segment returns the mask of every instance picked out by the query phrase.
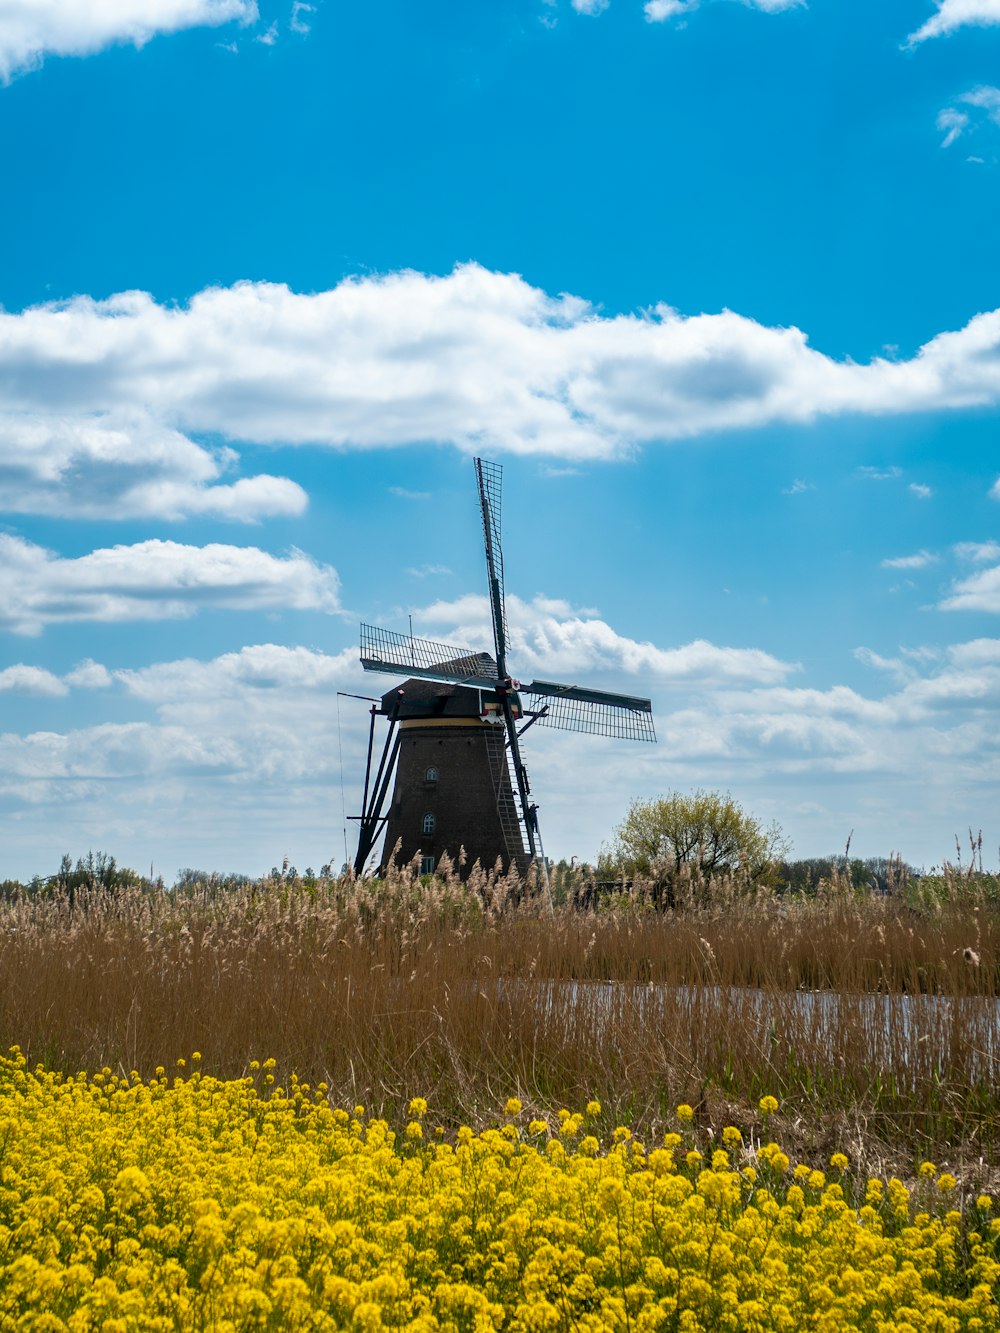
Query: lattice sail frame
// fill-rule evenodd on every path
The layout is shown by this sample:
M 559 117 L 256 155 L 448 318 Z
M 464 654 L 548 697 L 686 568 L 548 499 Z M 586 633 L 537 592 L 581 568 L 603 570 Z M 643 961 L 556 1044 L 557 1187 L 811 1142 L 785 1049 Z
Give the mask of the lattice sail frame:
M 483 526 L 486 558 L 497 661 L 502 672 L 506 671 L 506 651 L 509 640 L 506 610 L 503 554 L 501 540 L 502 494 L 502 466 L 476 457 L 475 462 Z
M 444 644 L 366 624 L 361 624 L 361 660 L 363 669 L 397 675 L 419 676 L 458 684 L 495 685 L 497 680 L 496 664 L 490 654 Z
M 613 738 L 656 742 L 656 737 L 649 701 L 635 701 L 646 704 L 645 708 L 556 695 L 533 693 L 528 685 L 522 694 L 526 714 L 537 713 L 536 725 Z

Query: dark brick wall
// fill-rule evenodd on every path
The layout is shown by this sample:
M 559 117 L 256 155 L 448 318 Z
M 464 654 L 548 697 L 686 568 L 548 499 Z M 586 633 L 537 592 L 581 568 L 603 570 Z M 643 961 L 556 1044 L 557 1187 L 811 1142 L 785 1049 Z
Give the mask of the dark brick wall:
M 503 754 L 504 728 L 477 720 L 442 726 L 401 722 L 400 727 L 400 751 L 383 852 L 384 863 L 391 856 L 397 839 L 403 840 L 396 860 L 405 865 L 416 855 L 435 857 L 435 866 L 446 851 L 458 869 L 459 850 L 464 846 L 467 859 L 462 875 L 468 875 L 477 859 L 485 868 L 492 868 L 499 856 L 506 870 L 510 859 L 499 818 L 487 746 L 493 746 L 502 764 L 502 777 L 510 794 L 510 779 Z M 435 833 L 423 834 L 423 817 L 429 813 L 435 816 Z M 427 782 L 426 771 L 432 767 L 438 770 L 437 782 Z

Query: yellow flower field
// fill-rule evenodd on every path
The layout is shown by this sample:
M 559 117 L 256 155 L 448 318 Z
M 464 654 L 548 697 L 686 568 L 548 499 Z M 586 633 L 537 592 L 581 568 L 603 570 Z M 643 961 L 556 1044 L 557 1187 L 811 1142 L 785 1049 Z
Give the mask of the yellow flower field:
M 685 1108 L 664 1144 L 642 1146 L 622 1127 L 603 1145 L 594 1132 L 601 1106 L 529 1121 L 516 1098 L 507 1102 L 501 1129 L 459 1131 L 454 1143 L 435 1130 L 425 1100 L 413 1099 L 408 1127 L 397 1138 L 384 1121 L 329 1107 L 325 1086 L 275 1085 L 269 1062 L 243 1079 L 223 1081 L 199 1074 L 197 1057 L 172 1077 L 65 1076 L 29 1067 L 16 1048 L 0 1060 L 0 1329 L 105 1331 L 202 1329 L 621 1330 L 955 1330 L 998 1329 L 998 1227 L 986 1196 L 950 1212 L 955 1180 L 930 1168 L 911 1196 L 899 1181 L 870 1181 L 860 1210 L 849 1206 L 838 1178 L 848 1163 L 837 1153 L 827 1173 L 792 1165 L 776 1143 L 750 1155 L 732 1126 L 711 1142 L 698 1138 Z

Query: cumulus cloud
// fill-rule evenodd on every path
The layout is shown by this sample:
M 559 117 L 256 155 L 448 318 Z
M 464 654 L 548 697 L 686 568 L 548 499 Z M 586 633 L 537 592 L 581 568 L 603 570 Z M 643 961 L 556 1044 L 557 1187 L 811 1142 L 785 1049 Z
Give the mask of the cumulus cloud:
M 46 55 L 89 55 L 116 43 L 131 43 L 139 48 L 157 35 L 200 26 L 217 26 L 234 21 L 249 23 L 258 18 L 255 0 L 0 0 L 0 80 L 8 82 L 13 74 L 39 66 Z
M 536 597 L 530 601 L 508 595 L 509 662 L 525 682 L 533 673 L 544 679 L 560 678 L 569 683 L 589 683 L 583 676 L 604 677 L 620 674 L 640 678 L 651 687 L 655 684 L 734 681 L 776 682 L 798 669 L 758 649 L 719 647 L 700 639 L 678 648 L 663 648 L 620 635 L 592 611 L 575 609 L 561 600 Z M 439 601 L 413 614 L 415 623 L 462 646 L 490 651 L 493 640 L 490 608 L 487 597 L 467 595 L 452 601 Z
M 105 666 L 88 658 L 81 662 L 70 672 L 64 678 L 67 684 L 76 688 L 103 689 L 109 688 L 113 682 L 111 674 Z
M 947 35 L 964 26 L 987 26 L 1000 24 L 1000 0 L 936 0 L 938 8 L 936 13 L 908 38 L 908 44 L 913 45 L 933 37 Z
M 0 411 L 0 511 L 108 520 L 141 517 L 175 520 L 199 514 L 252 523 L 269 516 L 296 516 L 304 511 L 309 500 L 304 490 L 288 478 L 264 474 L 227 481 L 221 479 L 237 465 L 237 455 L 230 447 L 208 448 L 136 410 L 117 414 L 97 413 L 74 416 L 41 411 L 14 413 Z
M 65 558 L 21 538 L 0 533 L 0 626 L 21 634 L 38 634 L 47 624 L 86 621 L 116 622 L 185 618 L 208 606 L 244 610 L 306 609 L 332 613 L 339 609 L 339 581 L 333 568 L 317 564 L 299 551 L 277 558 L 257 548 L 214 544 L 198 547 L 157 540 L 96 550 L 78 558 Z
M 603 316 L 579 297 L 549 295 L 519 278 L 468 264 L 441 278 L 406 272 L 344 281 L 332 290 L 305 296 L 276 284 L 250 283 L 202 291 L 186 307 L 158 306 L 149 295 L 132 291 L 101 302 L 83 297 L 0 316 L 0 389 L 10 414 L 52 413 L 77 420 L 99 414 L 143 413 L 167 430 L 210 434 L 268 444 L 307 443 L 359 448 L 444 440 L 468 452 L 503 451 L 578 459 L 615 457 L 642 443 L 847 413 L 883 414 L 978 406 L 1000 402 L 1000 310 L 976 315 L 962 330 L 938 334 L 909 360 L 838 361 L 812 348 L 800 329 L 768 327 L 729 311 L 685 317 L 663 304 L 641 315 Z M 273 477 L 237 488 L 233 501 L 294 505 L 301 496 Z
M 86 658 L 62 678 L 45 669 L 34 665 L 20 663 L 0 670 L 0 691 L 54 698 L 68 695 L 71 688 L 86 689 L 104 689 L 112 685 L 112 676 L 105 666 Z
M 65 682 L 45 669 L 25 664 L 17 664 L 0 670 L 0 691 L 55 697 L 66 695 L 69 691 Z
M 943 610 L 964 610 L 1000 613 L 1000 566 L 994 566 L 966 577 L 955 580 L 949 596 L 942 600 L 938 606 Z

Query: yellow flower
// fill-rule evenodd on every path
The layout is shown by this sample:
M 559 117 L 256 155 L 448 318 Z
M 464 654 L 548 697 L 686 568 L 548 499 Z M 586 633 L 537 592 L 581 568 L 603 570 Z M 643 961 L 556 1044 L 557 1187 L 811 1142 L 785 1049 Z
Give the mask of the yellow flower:
M 406 1138 L 412 1140 L 421 1140 L 423 1136 L 423 1132 L 421 1124 L 417 1121 L 411 1121 L 406 1125 L 405 1132 Z
M 984 1194 L 977 1196 L 976 1203 L 977 1207 L 983 1210 L 989 1210 L 993 1207 L 991 1196 Z
M 586 1113 L 590 1116 L 597 1116 L 601 1114 L 602 1107 L 600 1101 L 593 1099 L 586 1104 Z
M 849 1165 L 849 1161 L 846 1155 L 841 1152 L 837 1152 L 832 1155 L 830 1159 L 830 1165 L 836 1170 L 840 1172 L 846 1171 Z
M 425 1098 L 419 1097 L 415 1097 L 409 1102 L 408 1113 L 411 1117 L 419 1118 L 425 1115 L 428 1109 L 428 1104 Z
M 948 1173 L 942 1173 L 936 1182 L 938 1190 L 942 1192 L 948 1192 L 954 1190 L 957 1185 L 957 1179 L 952 1175 Z
M 924 1161 L 919 1168 L 919 1173 L 921 1177 L 928 1178 L 932 1178 L 936 1175 L 937 1171 L 936 1165 L 929 1161 Z
M 771 1095 L 766 1095 L 759 1100 L 759 1109 L 766 1114 L 772 1114 L 778 1111 L 779 1107 L 779 1103 L 775 1097 Z
M 721 1136 L 723 1143 L 730 1148 L 734 1148 L 742 1143 L 742 1135 L 739 1129 L 733 1126 L 727 1126 L 723 1128 Z
M 683 1123 L 688 1123 L 694 1120 L 694 1112 L 692 1107 L 687 1104 L 681 1104 L 676 1109 L 677 1119 Z
M 519 1115 L 523 1109 L 521 1101 L 515 1097 L 510 1097 L 505 1104 L 505 1114 L 511 1117 L 515 1117 Z

